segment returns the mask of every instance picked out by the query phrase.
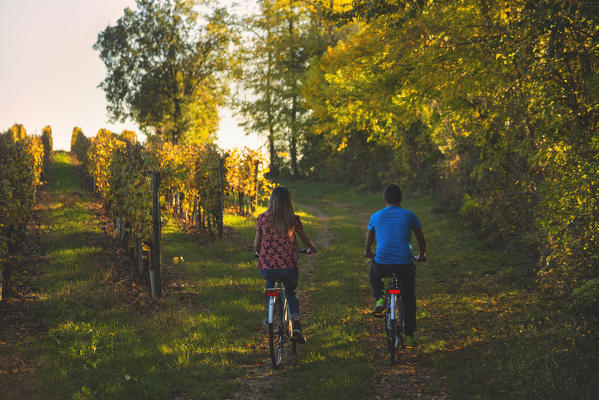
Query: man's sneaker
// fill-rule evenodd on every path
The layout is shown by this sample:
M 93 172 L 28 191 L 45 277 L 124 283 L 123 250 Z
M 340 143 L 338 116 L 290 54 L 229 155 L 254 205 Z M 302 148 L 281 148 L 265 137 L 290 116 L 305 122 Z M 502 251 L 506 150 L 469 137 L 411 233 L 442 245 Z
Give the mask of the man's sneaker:
M 381 298 L 379 298 L 372 312 L 372 313 L 376 315 L 380 315 L 383 311 L 385 307 L 385 300 L 382 296 Z
M 404 341 L 404 347 L 408 349 L 410 349 L 414 348 L 415 345 L 415 341 L 413 336 L 410 336 L 406 335 Z
M 293 338 L 295 342 L 300 344 L 304 344 L 307 342 L 306 341 L 303 335 L 301 325 L 299 320 L 294 320 L 292 321 L 293 333 Z

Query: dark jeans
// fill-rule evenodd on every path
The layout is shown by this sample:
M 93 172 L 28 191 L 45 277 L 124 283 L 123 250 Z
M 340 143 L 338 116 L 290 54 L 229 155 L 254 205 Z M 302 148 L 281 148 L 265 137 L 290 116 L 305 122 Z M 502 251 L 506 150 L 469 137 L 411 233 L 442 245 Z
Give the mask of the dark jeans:
M 267 270 L 260 270 L 261 275 L 266 281 L 266 288 L 270 288 L 274 287 L 274 280 L 281 280 L 285 288 L 285 294 L 288 304 L 291 319 L 295 319 L 299 318 L 299 299 L 297 298 L 296 291 L 298 283 L 298 268 L 291 268 L 289 269 Z M 268 296 L 266 299 L 266 306 L 268 310 Z
M 416 268 L 414 264 L 379 264 L 373 261 L 370 272 L 370 281 L 374 296 L 377 300 L 384 296 L 384 288 L 383 277 L 391 277 L 394 272 L 398 274 L 398 279 L 400 286 L 401 294 L 404 304 L 406 335 L 412 336 L 415 330 L 416 324 L 416 308 L 415 285 L 415 270 Z

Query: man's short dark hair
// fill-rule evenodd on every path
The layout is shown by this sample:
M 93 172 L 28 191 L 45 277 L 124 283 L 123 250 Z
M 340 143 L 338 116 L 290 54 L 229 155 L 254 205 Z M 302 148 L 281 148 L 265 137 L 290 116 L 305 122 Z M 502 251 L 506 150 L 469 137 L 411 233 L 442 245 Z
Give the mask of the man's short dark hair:
M 401 203 L 402 199 L 402 194 L 401 190 L 399 186 L 395 184 L 390 184 L 385 187 L 384 192 L 384 198 L 385 202 L 389 204 L 398 205 Z

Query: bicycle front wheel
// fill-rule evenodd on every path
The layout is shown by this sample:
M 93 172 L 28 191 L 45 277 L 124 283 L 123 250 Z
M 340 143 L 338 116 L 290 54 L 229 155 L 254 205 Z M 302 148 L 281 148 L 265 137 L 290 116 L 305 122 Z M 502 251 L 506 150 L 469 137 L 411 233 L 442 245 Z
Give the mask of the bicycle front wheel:
M 402 298 L 400 296 L 398 303 L 398 312 L 396 326 L 397 324 L 396 333 L 397 338 L 396 341 L 396 349 L 400 349 L 404 347 L 405 323 L 405 306 Z
M 281 299 L 277 298 L 274 305 L 273 316 L 273 323 L 268 323 L 269 339 L 269 347 L 272 364 L 275 369 L 280 365 L 283 351 L 283 321 L 282 314 Z
M 297 353 L 297 344 L 293 338 L 293 332 L 292 323 L 289 312 L 287 299 L 285 301 L 283 309 L 284 309 L 283 313 L 284 317 L 283 319 L 283 323 L 285 327 L 285 334 L 287 339 L 291 341 L 292 352 L 295 356 Z

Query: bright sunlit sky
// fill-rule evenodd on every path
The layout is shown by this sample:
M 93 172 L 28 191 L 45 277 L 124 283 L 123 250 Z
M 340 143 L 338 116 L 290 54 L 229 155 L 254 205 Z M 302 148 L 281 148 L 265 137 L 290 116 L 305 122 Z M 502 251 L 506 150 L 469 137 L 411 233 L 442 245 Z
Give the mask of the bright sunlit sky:
M 22 123 L 29 134 L 40 134 L 43 127 L 49 124 L 52 128 L 55 149 L 69 150 L 71 133 L 74 126 L 80 126 L 87 137 L 94 136 L 101 127 L 117 132 L 128 128 L 139 133 L 137 125 L 133 122 L 113 124 L 107 121 L 105 94 L 97 85 L 106 77 L 105 66 L 91 46 L 96 42 L 98 33 L 108 25 L 114 25 L 126 7 L 135 8 L 135 0 L 0 0 L 0 131 L 4 131 L 15 123 Z M 230 109 L 224 109 L 220 111 L 221 119 L 218 135 L 218 144 L 223 147 L 248 146 L 254 148 L 262 147 L 265 140 L 253 134 L 247 136 L 238 125 Z M 231 10 L 239 14 L 255 9 L 255 0 L 238 0 L 221 2 L 235 7 Z

